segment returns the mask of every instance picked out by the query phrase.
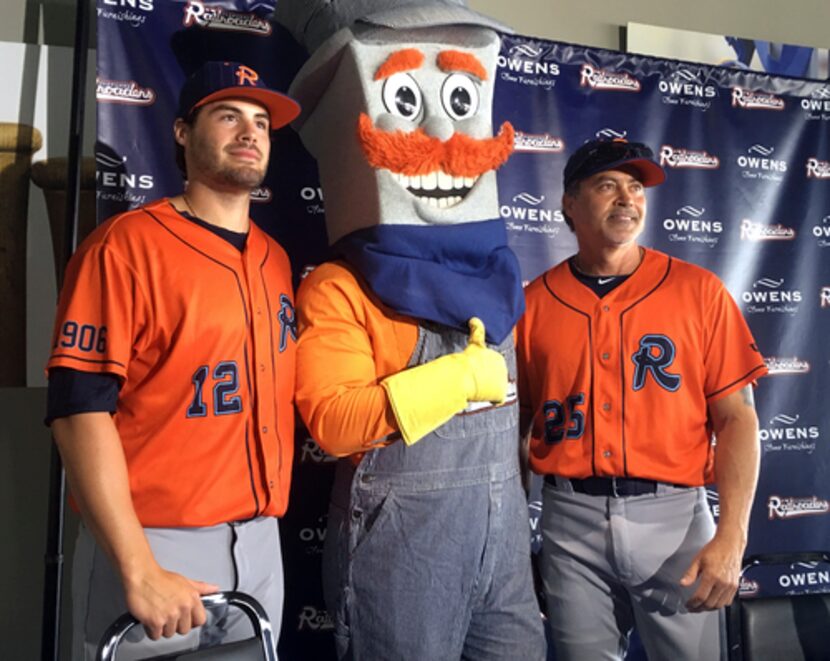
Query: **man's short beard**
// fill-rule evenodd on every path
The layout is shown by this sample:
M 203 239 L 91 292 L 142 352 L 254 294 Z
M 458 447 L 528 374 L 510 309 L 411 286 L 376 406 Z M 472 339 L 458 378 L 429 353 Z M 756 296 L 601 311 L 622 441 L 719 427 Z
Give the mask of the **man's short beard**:
M 216 171 L 216 178 L 225 183 L 235 187 L 245 188 L 249 190 L 254 190 L 260 186 L 265 176 L 264 172 L 252 167 L 242 166 L 244 167 L 229 167 Z

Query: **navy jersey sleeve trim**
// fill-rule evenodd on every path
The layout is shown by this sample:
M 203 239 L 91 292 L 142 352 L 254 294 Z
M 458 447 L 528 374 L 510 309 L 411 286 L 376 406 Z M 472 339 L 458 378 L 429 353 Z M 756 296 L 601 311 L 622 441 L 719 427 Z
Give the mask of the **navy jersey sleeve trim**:
M 124 368 L 126 367 L 123 362 L 112 360 L 99 360 L 83 358 L 73 354 L 59 353 L 52 354 L 52 358 L 68 358 L 79 362 L 100 365 L 112 365 Z M 63 369 L 59 367 L 50 368 L 50 374 L 52 370 Z M 71 367 L 66 369 L 72 369 Z
M 753 375 L 764 369 L 766 365 L 762 364 L 757 366 L 741 377 L 721 388 L 705 396 L 706 399 L 710 399 L 733 387 L 737 384 L 743 382 L 748 382 L 754 380 Z

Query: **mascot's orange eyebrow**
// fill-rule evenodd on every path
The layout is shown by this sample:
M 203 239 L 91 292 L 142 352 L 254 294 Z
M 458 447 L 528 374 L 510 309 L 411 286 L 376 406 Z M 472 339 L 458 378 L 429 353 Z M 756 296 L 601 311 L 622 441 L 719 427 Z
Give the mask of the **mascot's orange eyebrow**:
M 423 53 L 419 50 L 414 48 L 408 48 L 396 51 L 389 55 L 383 63 L 377 70 L 374 77 L 375 81 L 387 78 L 392 75 L 400 72 L 420 68 L 423 64 L 425 57 Z
M 437 64 L 440 69 L 445 72 L 456 71 L 461 71 L 469 73 L 483 81 L 487 79 L 487 71 L 479 59 L 470 53 L 454 50 L 446 50 L 439 53 L 437 60 Z

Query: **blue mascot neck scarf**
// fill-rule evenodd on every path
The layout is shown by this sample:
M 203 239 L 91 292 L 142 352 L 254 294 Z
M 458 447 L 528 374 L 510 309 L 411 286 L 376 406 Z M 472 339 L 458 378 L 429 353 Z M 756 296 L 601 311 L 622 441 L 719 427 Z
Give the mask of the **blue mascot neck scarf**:
M 339 240 L 333 247 L 334 254 L 343 258 L 358 270 L 382 302 L 399 313 L 435 322 L 464 331 L 468 330 L 468 320 L 475 315 L 484 321 L 488 341 L 499 345 L 508 335 L 524 310 L 524 300 L 519 263 L 513 252 L 508 248 L 506 231 L 502 220 L 491 220 L 443 226 L 381 225 L 355 231 Z

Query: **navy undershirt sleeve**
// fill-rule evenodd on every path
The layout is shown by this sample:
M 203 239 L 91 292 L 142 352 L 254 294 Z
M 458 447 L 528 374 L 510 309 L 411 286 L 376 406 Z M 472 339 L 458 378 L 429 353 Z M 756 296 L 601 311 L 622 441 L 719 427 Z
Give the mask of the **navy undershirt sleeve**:
M 49 426 L 54 419 L 87 412 L 104 412 L 115 413 L 120 383 L 119 379 L 115 375 L 106 373 L 90 373 L 67 368 L 56 367 L 49 370 L 49 376 L 47 392 L 47 412 L 45 423 Z

